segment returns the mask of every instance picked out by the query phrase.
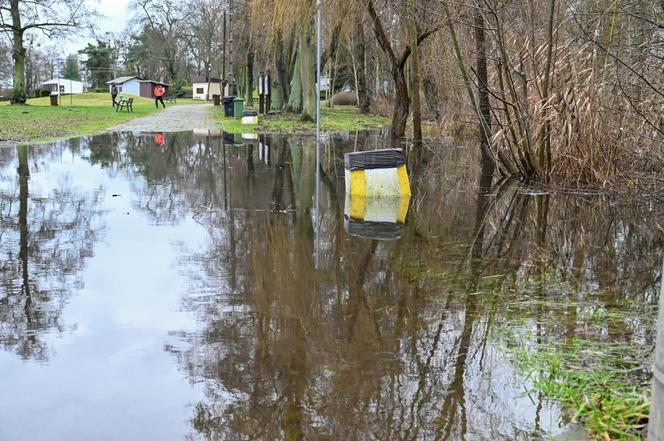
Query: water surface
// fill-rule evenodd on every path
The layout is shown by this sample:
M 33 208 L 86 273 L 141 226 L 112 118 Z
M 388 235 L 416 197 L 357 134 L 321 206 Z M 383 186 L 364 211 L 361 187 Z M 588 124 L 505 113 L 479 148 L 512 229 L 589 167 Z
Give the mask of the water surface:
M 552 194 L 482 179 L 474 145 L 432 145 L 420 152 L 408 148 L 413 192 L 405 224 L 393 226 L 391 240 L 375 240 L 369 223 L 360 226 L 344 216 L 343 152 L 391 146 L 380 133 L 341 134 L 324 139 L 320 180 L 316 180 L 314 139 L 268 135 L 253 139 L 203 132 L 166 135 L 107 134 L 46 145 L 0 149 L 0 391 L 0 440 L 185 440 L 439 440 L 528 439 L 565 432 L 568 421 L 556 405 L 535 392 L 509 356 L 514 349 L 544 347 L 548 342 L 578 336 L 654 348 L 655 330 L 652 324 L 661 269 L 662 207 L 644 200 L 621 203 L 599 194 Z

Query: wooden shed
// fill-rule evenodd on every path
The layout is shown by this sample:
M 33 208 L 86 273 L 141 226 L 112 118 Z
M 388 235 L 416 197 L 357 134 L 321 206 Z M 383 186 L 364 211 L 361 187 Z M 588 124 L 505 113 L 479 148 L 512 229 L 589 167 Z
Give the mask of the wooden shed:
M 166 90 L 168 94 L 169 84 L 152 80 L 140 80 L 140 96 L 147 98 L 154 98 L 154 88 L 158 85 L 162 85 Z

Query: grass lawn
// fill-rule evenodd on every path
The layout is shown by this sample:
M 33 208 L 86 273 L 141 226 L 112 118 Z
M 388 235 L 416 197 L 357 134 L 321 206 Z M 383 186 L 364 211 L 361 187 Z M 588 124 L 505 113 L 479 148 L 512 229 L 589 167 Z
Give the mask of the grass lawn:
M 147 115 L 156 111 L 154 104 L 154 100 L 140 97 L 134 97 L 134 113 L 118 112 L 111 106 L 111 97 L 109 93 L 86 93 L 62 97 L 61 106 L 50 107 L 50 97 L 29 99 L 27 106 L 12 106 L 7 102 L 0 103 L 0 143 L 15 143 L 44 141 L 96 133 L 130 119 Z M 176 105 L 198 103 L 203 103 L 189 99 L 179 99 Z
M 239 119 L 223 117 L 223 105 L 216 109 L 218 118 L 225 131 L 235 133 L 256 131 L 290 133 L 314 131 L 316 127 L 315 122 L 302 122 L 297 115 L 275 111 L 268 116 L 258 116 L 258 125 L 242 125 Z M 372 115 L 363 115 L 359 113 L 357 108 L 352 106 L 340 106 L 329 108 L 321 106 L 321 130 L 327 132 L 333 132 L 352 131 L 384 127 L 390 124 L 389 118 Z

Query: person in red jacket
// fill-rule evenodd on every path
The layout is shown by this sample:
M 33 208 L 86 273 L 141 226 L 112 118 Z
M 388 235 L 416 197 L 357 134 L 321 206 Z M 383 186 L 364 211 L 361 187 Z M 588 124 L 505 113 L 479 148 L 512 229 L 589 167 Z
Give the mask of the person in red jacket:
M 164 87 L 158 84 L 154 89 L 153 93 L 155 97 L 155 105 L 158 109 L 158 104 L 160 101 L 163 107 L 164 108 L 165 108 L 165 104 L 163 98 L 164 94 L 165 95 L 166 91 Z

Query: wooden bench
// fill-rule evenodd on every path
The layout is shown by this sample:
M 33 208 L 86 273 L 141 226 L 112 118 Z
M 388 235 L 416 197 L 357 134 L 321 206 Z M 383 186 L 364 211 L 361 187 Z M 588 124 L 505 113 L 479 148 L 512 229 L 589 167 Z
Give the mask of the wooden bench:
M 134 99 L 132 98 L 128 98 L 130 99 L 121 99 L 117 102 L 116 111 L 116 112 L 120 111 L 121 112 L 125 109 L 126 109 L 128 113 L 133 111 L 133 103 Z
M 166 102 L 171 103 L 177 103 L 177 99 L 176 96 L 169 96 L 166 98 Z

